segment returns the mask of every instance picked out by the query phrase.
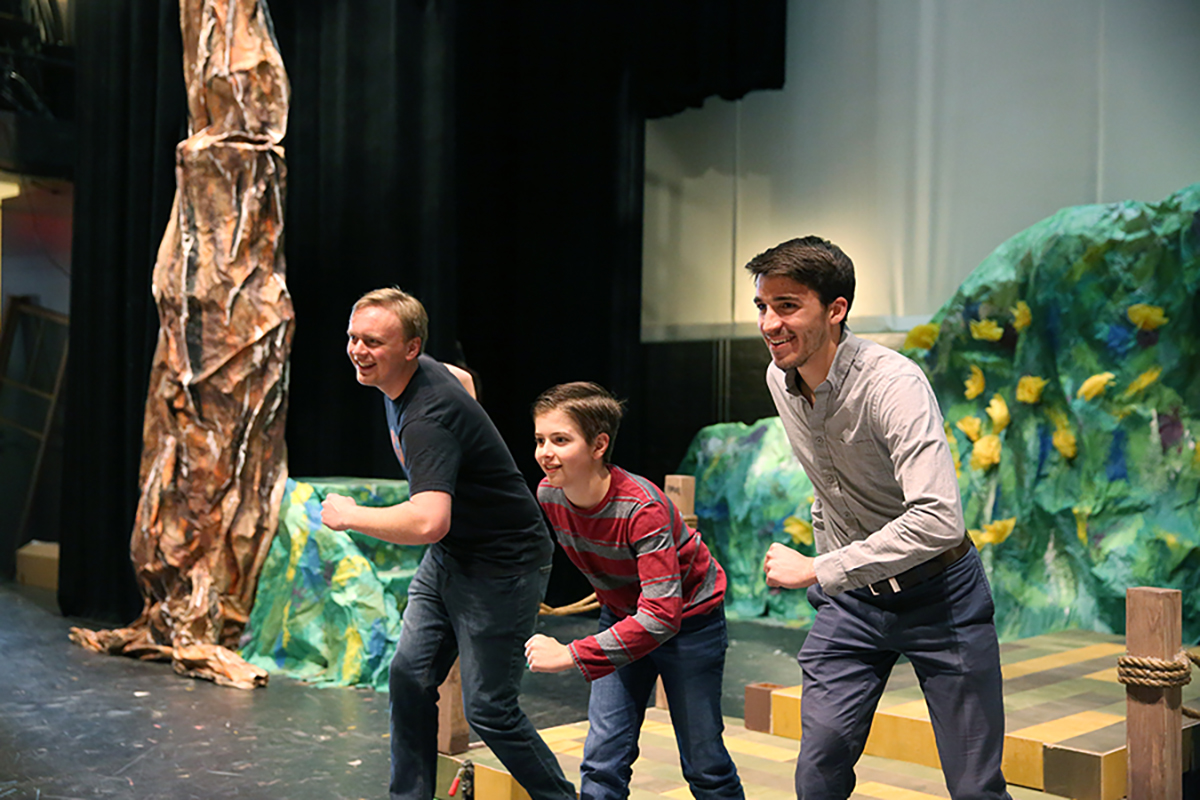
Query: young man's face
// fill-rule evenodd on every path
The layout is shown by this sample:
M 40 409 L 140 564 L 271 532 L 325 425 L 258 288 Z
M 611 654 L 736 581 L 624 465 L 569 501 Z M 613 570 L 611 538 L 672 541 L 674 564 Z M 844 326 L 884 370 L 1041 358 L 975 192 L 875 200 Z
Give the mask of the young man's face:
M 361 384 L 379 388 L 392 397 L 398 396 L 399 392 L 390 392 L 403 383 L 409 363 L 420 354 L 420 338 L 405 339 L 402 323 L 395 313 L 381 306 L 364 306 L 352 313 L 347 332 L 347 353 L 355 367 L 357 380 Z
M 756 280 L 755 304 L 758 309 L 758 325 L 775 365 L 784 370 L 803 367 L 815 353 L 836 339 L 839 329 L 838 325 L 845 315 L 845 303 L 840 297 L 828 306 L 822 304 L 819 295 L 807 286 L 785 276 L 762 275 Z
M 599 445 L 607 444 L 607 434 L 599 434 L 597 442 L 589 444 L 571 416 L 559 410 L 552 410 L 539 415 L 535 420 L 535 457 L 551 485 L 560 488 L 577 485 L 587 480 L 602 460 L 604 447 Z

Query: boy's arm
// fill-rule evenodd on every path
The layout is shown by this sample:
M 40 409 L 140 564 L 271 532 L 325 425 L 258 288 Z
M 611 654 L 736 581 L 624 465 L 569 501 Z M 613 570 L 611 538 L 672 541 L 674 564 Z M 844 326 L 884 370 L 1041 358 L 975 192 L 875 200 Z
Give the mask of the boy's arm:
M 595 635 L 574 641 L 568 647 L 576 665 L 587 680 L 591 681 L 608 674 L 625 664 L 643 657 L 678 633 L 683 617 L 682 581 L 673 526 L 683 524 L 681 518 L 673 518 L 665 506 L 652 503 L 636 513 L 633 522 L 635 532 L 647 532 L 633 541 L 640 591 L 635 614 L 619 620 L 611 627 Z
M 476 393 L 473 377 L 470 372 L 451 364 L 443 362 L 443 364 L 451 373 L 465 388 L 472 398 L 478 399 Z

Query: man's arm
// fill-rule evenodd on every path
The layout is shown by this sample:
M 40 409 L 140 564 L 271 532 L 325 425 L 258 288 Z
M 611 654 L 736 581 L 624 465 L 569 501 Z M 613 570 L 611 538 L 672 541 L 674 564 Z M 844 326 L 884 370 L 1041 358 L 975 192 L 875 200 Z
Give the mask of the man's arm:
M 782 543 L 776 542 L 770 546 L 765 557 L 763 566 L 767 585 L 773 587 L 792 589 L 806 588 L 818 582 L 814 567 L 814 559 L 788 547 Z
M 334 530 L 353 530 L 392 543 L 408 545 L 427 545 L 441 540 L 449 531 L 451 518 L 452 497 L 449 493 L 437 491 L 425 491 L 412 496 L 408 501 L 386 507 L 360 507 L 352 498 L 336 494 L 328 495 L 322 505 L 322 523 Z
M 918 371 L 894 377 L 883 385 L 875 422 L 890 451 L 894 477 L 904 497 L 904 512 L 867 537 L 817 557 L 814 566 L 822 588 L 830 595 L 891 577 L 961 543 L 965 531 L 956 475 L 937 401 L 927 381 Z

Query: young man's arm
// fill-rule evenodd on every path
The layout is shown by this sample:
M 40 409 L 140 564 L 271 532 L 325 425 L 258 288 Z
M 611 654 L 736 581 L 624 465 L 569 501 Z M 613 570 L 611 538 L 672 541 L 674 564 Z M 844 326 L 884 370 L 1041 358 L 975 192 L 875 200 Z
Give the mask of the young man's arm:
M 806 588 L 817 582 L 813 557 L 807 556 L 777 541 L 769 547 L 763 565 L 767 586 L 774 588 L 799 589 Z M 819 498 L 814 498 L 811 509 L 812 525 L 815 538 L 824 527 L 822 511 Z
M 818 557 L 814 565 L 821 587 L 831 595 L 896 575 L 959 544 L 966 534 L 958 490 L 957 478 L 936 397 L 924 376 L 915 370 L 894 376 L 879 386 L 881 391 L 875 423 L 890 452 L 894 477 L 904 497 L 904 511 L 870 536 Z
M 766 584 L 773 588 L 800 589 L 812 586 L 817 580 L 814 564 L 815 558 L 803 554 L 779 542 L 775 542 L 769 548 L 764 559 L 763 566 Z
M 449 493 L 437 491 L 425 491 L 412 496 L 408 501 L 389 507 L 360 507 L 352 498 L 336 494 L 328 495 L 322 505 L 322 523 L 334 530 L 353 530 L 392 543 L 408 545 L 425 545 L 440 541 L 449 531 L 451 518 L 452 498 Z

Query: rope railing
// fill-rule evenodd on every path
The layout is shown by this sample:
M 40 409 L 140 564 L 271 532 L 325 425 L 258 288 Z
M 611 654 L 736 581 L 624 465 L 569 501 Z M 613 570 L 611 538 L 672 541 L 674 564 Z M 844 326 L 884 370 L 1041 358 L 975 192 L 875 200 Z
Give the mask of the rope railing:
M 1200 667 L 1200 656 L 1183 649 L 1171 660 L 1147 657 L 1124 655 L 1118 657 L 1118 681 L 1125 685 L 1154 687 L 1181 687 L 1191 682 L 1191 667 L 1193 663 Z M 1200 719 L 1200 711 L 1182 705 L 1181 710 L 1184 715 L 1196 719 Z

